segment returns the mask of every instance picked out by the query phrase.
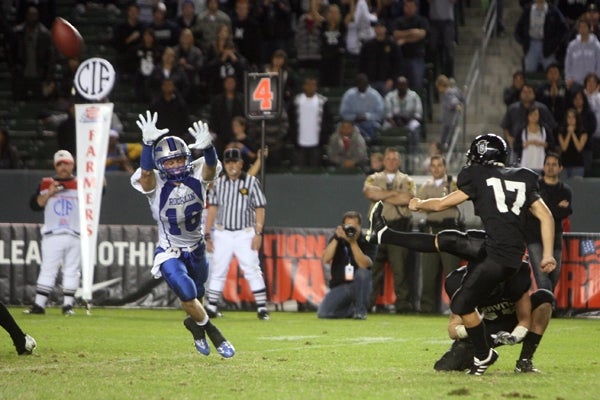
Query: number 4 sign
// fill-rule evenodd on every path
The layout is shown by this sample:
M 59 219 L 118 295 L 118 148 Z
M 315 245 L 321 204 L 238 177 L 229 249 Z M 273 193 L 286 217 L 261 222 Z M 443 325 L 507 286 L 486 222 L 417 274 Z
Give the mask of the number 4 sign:
M 245 76 L 245 107 L 246 117 L 251 120 L 263 120 L 277 118 L 281 111 L 282 101 L 280 80 L 278 73 L 247 73 Z

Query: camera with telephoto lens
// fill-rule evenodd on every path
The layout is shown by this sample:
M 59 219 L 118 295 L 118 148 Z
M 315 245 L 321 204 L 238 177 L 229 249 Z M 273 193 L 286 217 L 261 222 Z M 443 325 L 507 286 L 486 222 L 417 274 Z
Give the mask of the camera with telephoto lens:
M 357 230 L 354 226 L 350 224 L 347 224 L 343 226 L 343 231 L 344 229 L 345 234 L 348 238 L 352 238 L 356 235 L 357 231 Z

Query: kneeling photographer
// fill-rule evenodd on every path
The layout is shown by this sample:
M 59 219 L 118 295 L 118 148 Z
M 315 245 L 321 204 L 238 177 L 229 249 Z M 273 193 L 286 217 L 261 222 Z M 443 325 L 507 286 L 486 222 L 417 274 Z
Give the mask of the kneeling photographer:
M 362 218 L 359 212 L 349 211 L 343 215 L 342 225 L 337 226 L 334 234 L 323 252 L 322 261 L 331 265 L 330 289 L 319 306 L 317 314 L 319 318 L 352 318 L 362 320 L 366 319 L 372 287 L 372 275 L 370 270 L 375 247 L 366 241 L 362 234 L 361 227 Z

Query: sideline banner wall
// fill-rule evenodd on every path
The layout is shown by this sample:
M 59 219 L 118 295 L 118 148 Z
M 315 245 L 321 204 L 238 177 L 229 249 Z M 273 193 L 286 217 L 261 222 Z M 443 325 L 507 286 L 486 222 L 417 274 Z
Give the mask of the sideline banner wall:
M 179 302 L 162 280 L 153 279 L 150 273 L 157 234 L 155 226 L 127 225 L 100 225 L 98 232 L 97 261 L 92 289 L 95 305 L 155 307 L 179 307 Z M 331 234 L 331 229 L 282 228 L 278 229 L 267 229 L 264 236 L 262 264 L 270 300 L 280 310 L 297 310 L 299 305 L 318 306 L 326 293 L 330 269 L 321 262 L 322 253 Z M 600 234 L 565 233 L 561 276 L 556 291 L 558 310 L 580 313 L 600 308 Z M 0 300 L 8 304 L 17 305 L 31 304 L 35 296 L 35 287 L 41 259 L 39 224 L 12 224 L 0 223 Z M 238 308 L 250 303 L 254 299 L 235 258 L 231 264 L 223 294 L 226 307 Z M 378 304 L 393 304 L 395 299 L 393 291 L 393 277 L 387 269 L 384 278 L 383 292 L 378 295 Z M 61 295 L 58 288 L 51 298 L 51 302 L 58 303 Z

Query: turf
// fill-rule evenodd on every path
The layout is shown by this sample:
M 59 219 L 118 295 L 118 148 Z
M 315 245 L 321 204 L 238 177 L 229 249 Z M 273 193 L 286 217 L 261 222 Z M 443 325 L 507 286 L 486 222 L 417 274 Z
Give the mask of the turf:
M 95 308 L 89 317 L 79 308 L 76 316 L 64 317 L 58 308 L 50 308 L 45 315 L 22 315 L 22 308 L 12 308 L 11 312 L 25 331 L 36 338 L 38 346 L 33 356 L 17 356 L 7 334 L 0 342 L 0 399 L 11 399 L 328 399 L 569 399 L 577 400 L 596 399 L 600 390 L 600 320 L 553 319 L 534 359 L 542 374 L 514 374 L 513 369 L 521 345 L 499 348 L 500 360 L 482 377 L 468 376 L 462 373 L 436 373 L 431 366 L 449 347 L 443 316 L 370 315 L 366 321 L 342 320 L 318 320 L 314 313 L 273 312 L 271 321 L 259 321 L 253 312 L 226 312 L 225 317 L 213 321 L 236 347 L 237 353 L 232 359 L 222 359 L 214 349 L 209 357 L 198 354 L 193 347 L 191 336 L 182 324 L 184 313 L 180 310 L 116 309 Z

